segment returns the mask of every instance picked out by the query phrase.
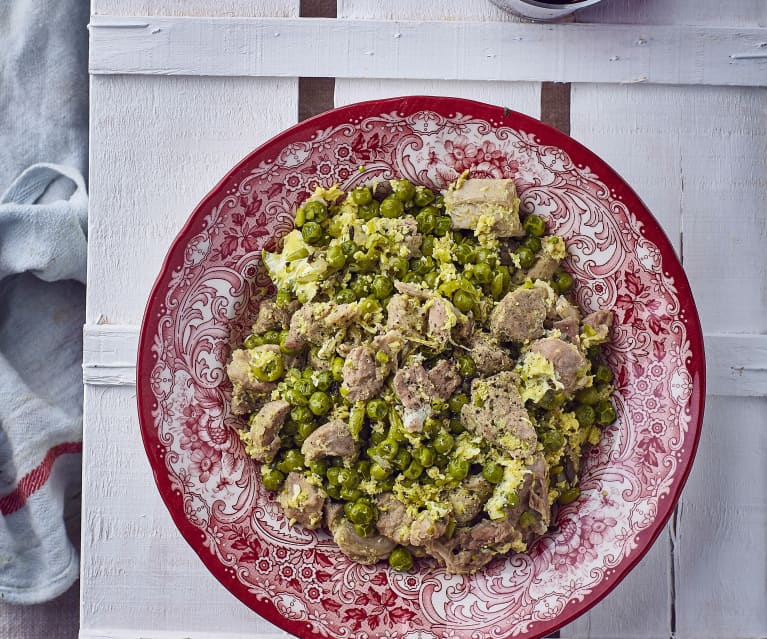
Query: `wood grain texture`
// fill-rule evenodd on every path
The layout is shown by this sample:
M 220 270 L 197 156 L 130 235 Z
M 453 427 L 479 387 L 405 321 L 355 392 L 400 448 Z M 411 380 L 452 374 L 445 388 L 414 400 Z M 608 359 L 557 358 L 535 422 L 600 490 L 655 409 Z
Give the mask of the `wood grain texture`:
M 309 18 L 290 19 L 149 17 L 144 19 L 97 16 L 92 17 L 89 68 L 92 74 L 139 74 L 180 75 L 375 78 L 520 81 L 730 85 L 761 86 L 767 83 L 767 52 L 760 48 L 767 38 L 767 28 L 738 28 L 588 24 L 542 24 L 452 21 L 400 21 Z M 739 59 L 750 54 L 756 58 Z
M 574 14 L 575 18 L 578 22 L 599 22 L 650 25 L 671 24 L 685 25 L 718 26 L 726 25 L 736 27 L 767 26 L 767 4 L 762 0 L 737 0 L 737 2 L 727 2 L 712 0 L 605 0 L 599 4 Z
M 299 13 L 299 0 L 236 0 L 91 0 L 92 15 L 141 16 L 180 16 L 225 17 L 259 17 L 263 16 L 286 17 L 296 17 Z

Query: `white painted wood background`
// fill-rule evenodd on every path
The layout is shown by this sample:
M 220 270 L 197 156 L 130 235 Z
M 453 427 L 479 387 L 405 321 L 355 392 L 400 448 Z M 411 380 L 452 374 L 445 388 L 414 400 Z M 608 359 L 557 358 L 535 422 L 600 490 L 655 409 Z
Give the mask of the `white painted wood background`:
M 511 69 L 500 69 L 489 57 L 473 76 L 468 66 L 439 64 L 437 39 L 423 39 L 424 54 L 410 76 L 406 64 L 386 70 L 388 44 L 374 38 L 376 64 L 368 67 L 331 41 L 317 63 L 313 54 L 288 58 L 273 70 L 250 55 L 236 56 L 204 40 L 222 26 L 208 18 L 227 18 L 243 39 L 253 37 L 260 18 L 287 18 L 276 31 L 301 34 L 297 0 L 92 0 L 93 25 L 129 21 L 156 24 L 158 39 L 113 27 L 94 27 L 92 56 L 89 275 L 84 374 L 86 382 L 82 544 L 81 639 L 269 638 L 284 635 L 238 602 L 206 570 L 175 529 L 157 493 L 141 442 L 135 408 L 135 343 L 147 296 L 168 246 L 197 202 L 238 159 L 275 133 L 297 121 L 298 79 L 285 74 L 337 75 L 336 105 L 377 97 L 417 93 L 461 96 L 499 104 L 539 117 L 542 79 L 599 80 L 572 84 L 571 133 L 614 166 L 638 192 L 659 219 L 683 260 L 694 290 L 706 335 L 709 389 L 706 417 L 697 460 L 673 521 L 640 565 L 597 607 L 561 631 L 561 637 L 603 639 L 757 639 L 767 636 L 767 319 L 767 273 L 762 246 L 767 239 L 767 60 L 753 57 L 722 59 L 721 55 L 767 53 L 767 1 L 763 0 L 610 0 L 579 15 L 577 21 L 618 27 L 562 25 L 547 33 L 539 26 L 520 25 L 486 0 L 338 0 L 338 20 L 378 21 L 336 31 L 349 40 L 391 21 L 426 21 L 431 34 L 445 33 L 470 43 L 479 33 Z M 586 31 L 605 46 L 579 61 L 575 43 Z M 625 37 L 651 33 L 646 44 L 663 57 L 638 52 Z M 549 55 L 540 46 L 544 32 L 567 49 L 564 56 Z M 703 63 L 689 34 L 715 39 Z M 531 38 L 530 49 L 508 45 L 505 33 Z M 195 51 L 179 33 L 201 35 Z M 353 77 L 375 67 L 374 80 Z M 647 76 L 648 83 L 619 84 Z

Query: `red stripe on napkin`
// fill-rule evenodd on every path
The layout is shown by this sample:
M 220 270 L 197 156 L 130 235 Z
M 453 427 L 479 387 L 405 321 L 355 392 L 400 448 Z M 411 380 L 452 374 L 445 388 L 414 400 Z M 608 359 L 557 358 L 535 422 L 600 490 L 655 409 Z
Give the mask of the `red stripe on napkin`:
M 0 512 L 4 516 L 10 515 L 24 506 L 28 498 L 43 486 L 50 476 L 55 460 L 62 454 L 82 452 L 82 442 L 65 442 L 49 449 L 44 459 L 38 466 L 23 477 L 12 492 L 0 498 Z

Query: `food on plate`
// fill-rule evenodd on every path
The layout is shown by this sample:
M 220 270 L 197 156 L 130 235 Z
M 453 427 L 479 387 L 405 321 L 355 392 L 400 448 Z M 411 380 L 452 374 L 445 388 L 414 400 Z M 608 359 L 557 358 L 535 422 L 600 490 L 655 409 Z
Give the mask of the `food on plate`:
M 598 443 L 602 428 L 614 421 L 611 370 L 600 362 L 599 347 L 608 340 L 613 314 L 604 308 L 584 315 L 573 300 L 573 277 L 562 265 L 567 252 L 563 238 L 547 232 L 545 220 L 537 215 L 520 216 L 518 195 L 511 179 L 469 179 L 464 175 L 442 194 L 404 179 L 377 181 L 345 193 L 336 186 L 318 189 L 296 210 L 295 227 L 284 239 L 280 252 L 263 252 L 263 261 L 277 289 L 276 297 L 263 302 L 243 348 L 235 350 L 226 370 L 233 386 L 232 411 L 248 419 L 240 434 L 247 454 L 260 464 L 263 487 L 274 492 L 290 522 L 314 529 L 326 526 L 343 553 L 364 565 L 386 560 L 395 570 L 408 570 L 419 557 L 431 556 L 450 573 L 474 573 L 498 555 L 523 551 L 550 527 L 553 507 L 576 501 L 583 448 Z

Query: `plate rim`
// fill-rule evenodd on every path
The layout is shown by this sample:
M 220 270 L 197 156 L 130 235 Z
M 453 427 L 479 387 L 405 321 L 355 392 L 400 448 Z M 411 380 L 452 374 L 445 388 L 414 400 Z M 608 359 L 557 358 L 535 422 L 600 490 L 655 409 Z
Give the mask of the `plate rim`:
M 201 542 L 205 537 L 186 517 L 183 503 L 167 478 L 158 474 L 165 464 L 156 451 L 150 428 L 155 422 L 151 419 L 152 399 L 150 375 L 155 363 L 151 351 L 150 320 L 162 303 L 157 296 L 165 290 L 163 284 L 173 266 L 181 259 L 193 227 L 200 216 L 204 216 L 221 190 L 252 162 L 252 158 L 265 153 L 275 155 L 295 138 L 307 139 L 307 131 L 313 134 L 326 127 L 349 123 L 351 118 L 366 117 L 403 109 L 408 116 L 421 111 L 432 111 L 445 115 L 470 109 L 473 116 L 495 121 L 494 127 L 505 126 L 533 135 L 540 143 L 564 150 L 576 166 L 587 166 L 607 184 L 620 186 L 614 193 L 644 224 L 644 236 L 657 245 L 663 257 L 674 257 L 663 262 L 664 272 L 674 280 L 681 310 L 686 312 L 688 337 L 693 356 L 684 364 L 691 377 L 692 390 L 689 400 L 689 430 L 694 432 L 690 447 L 680 461 L 685 466 L 678 480 L 658 502 L 658 511 L 652 525 L 637 534 L 637 546 L 645 546 L 635 556 L 621 563 L 582 600 L 566 603 L 562 614 L 552 620 L 531 622 L 527 639 L 539 639 L 580 617 L 610 594 L 646 555 L 657 540 L 674 511 L 688 479 L 697 453 L 705 413 L 706 379 L 705 350 L 701 323 L 690 284 L 683 267 L 667 235 L 648 207 L 620 174 L 594 152 L 570 136 L 535 118 L 511 109 L 474 100 L 446 96 L 408 95 L 352 103 L 323 112 L 281 131 L 245 155 L 213 186 L 194 208 L 170 245 L 150 291 L 141 322 L 137 351 L 136 380 L 136 399 L 141 437 L 159 494 L 179 533 L 219 583 L 249 609 L 285 631 L 303 639 L 316 639 L 320 637 L 307 622 L 293 620 L 282 614 L 272 600 L 256 599 L 243 583 L 233 579 L 223 565 Z

